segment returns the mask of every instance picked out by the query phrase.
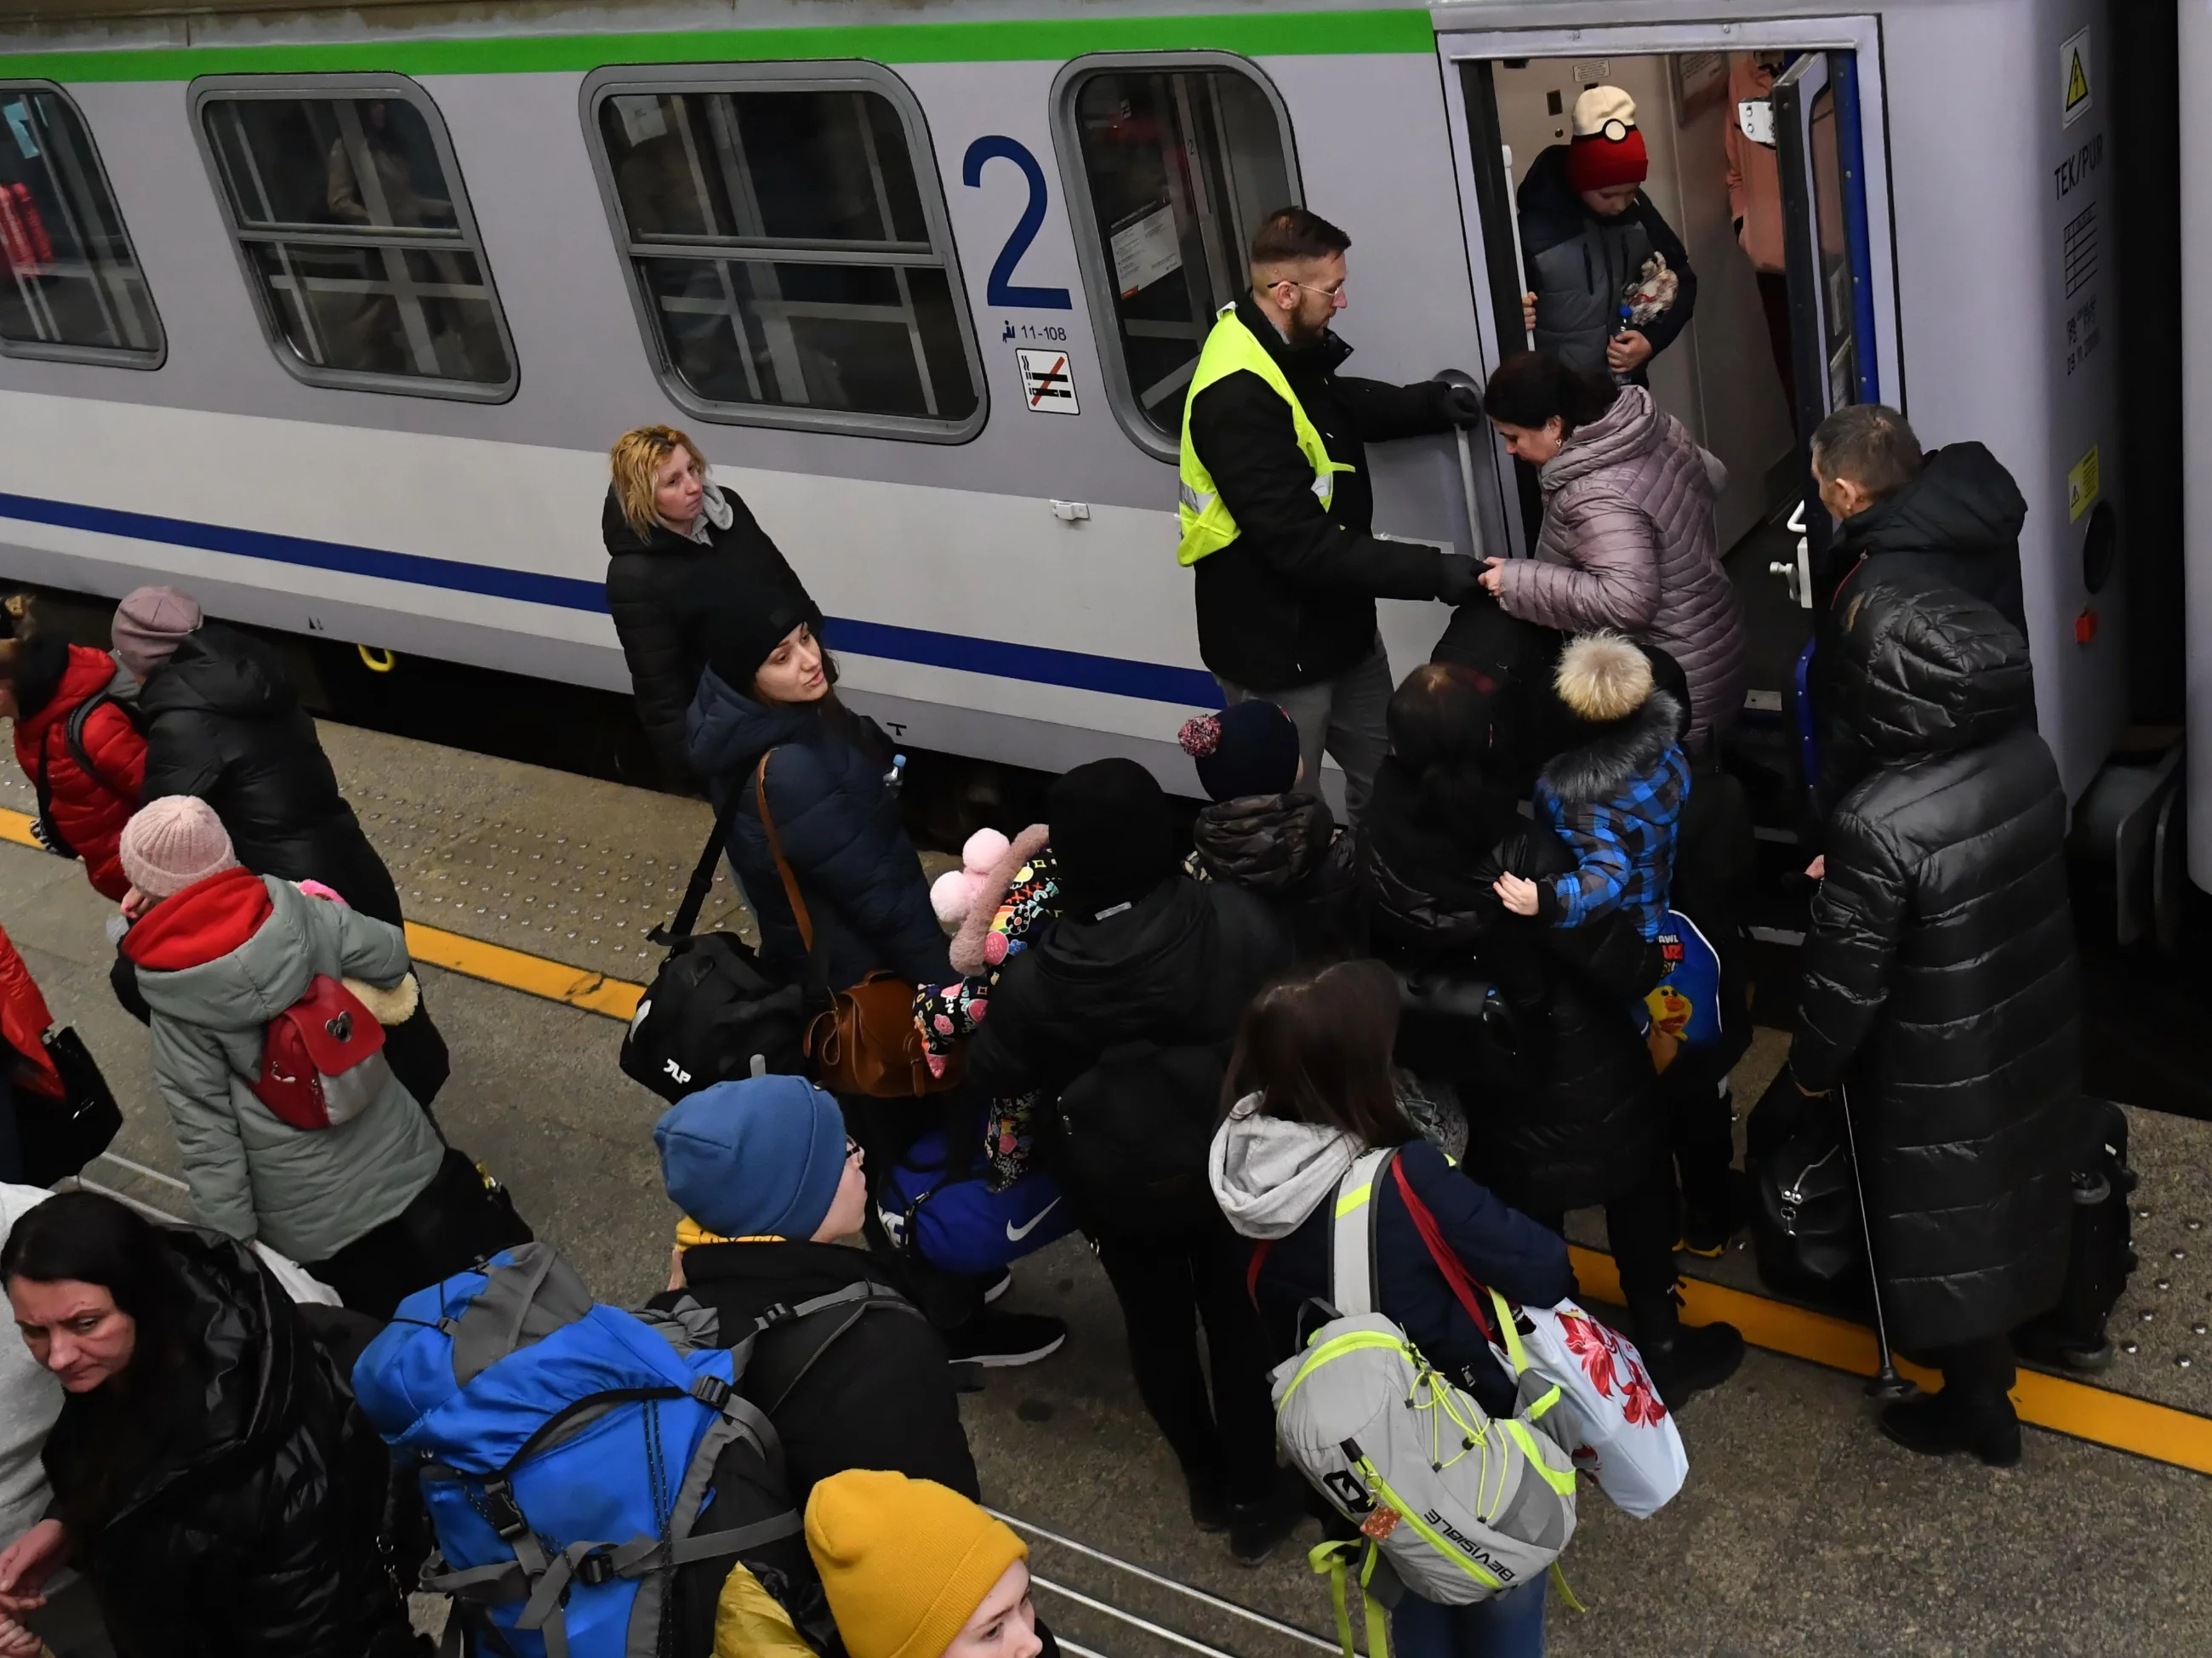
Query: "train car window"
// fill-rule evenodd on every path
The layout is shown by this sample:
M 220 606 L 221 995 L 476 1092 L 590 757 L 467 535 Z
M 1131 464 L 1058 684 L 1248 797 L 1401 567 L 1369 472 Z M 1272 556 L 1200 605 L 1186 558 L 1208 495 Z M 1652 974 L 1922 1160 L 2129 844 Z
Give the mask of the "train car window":
M 90 133 L 75 106 L 58 88 L 36 83 L 0 84 L 0 349 L 14 355 L 156 368 L 166 355 L 162 328 Z
M 586 119 L 646 337 L 672 397 L 703 418 L 949 440 L 971 436 L 984 415 L 978 361 L 926 132 L 903 84 L 871 65 L 738 65 L 668 71 L 610 70 L 586 85 Z
M 245 82 L 204 80 L 195 87 L 196 125 L 252 290 L 280 360 L 302 380 L 354 389 L 496 402 L 512 395 L 517 374 L 507 328 L 441 118 L 424 92 L 398 77 L 253 76 Z
M 1288 116 L 1270 86 L 1249 63 L 1221 53 L 1176 53 L 1133 60 L 1122 55 L 1076 61 L 1062 70 L 1055 88 L 1063 177 L 1079 228 L 1078 247 L 1095 318 L 1112 318 L 1114 343 L 1104 366 L 1112 401 L 1123 426 L 1141 446 L 1166 459 L 1176 453 L 1185 392 L 1214 313 L 1245 288 L 1249 239 L 1267 212 L 1300 199 Z

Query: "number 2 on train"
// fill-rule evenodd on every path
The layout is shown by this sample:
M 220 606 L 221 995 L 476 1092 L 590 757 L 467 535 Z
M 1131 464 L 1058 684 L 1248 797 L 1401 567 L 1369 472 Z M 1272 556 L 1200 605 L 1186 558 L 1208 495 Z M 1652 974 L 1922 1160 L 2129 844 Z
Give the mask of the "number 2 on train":
M 989 274 L 987 284 L 986 304 L 996 307 L 1073 310 L 1072 300 L 1066 288 L 1018 286 L 1011 282 L 1014 272 L 1044 222 L 1048 192 L 1042 170 L 1032 153 L 1017 140 L 1003 135 L 988 135 L 976 138 L 966 151 L 963 164 L 963 184 L 968 187 L 979 187 L 985 163 L 996 157 L 1011 161 L 1020 168 L 1030 186 L 1026 206 L 1008 236 Z

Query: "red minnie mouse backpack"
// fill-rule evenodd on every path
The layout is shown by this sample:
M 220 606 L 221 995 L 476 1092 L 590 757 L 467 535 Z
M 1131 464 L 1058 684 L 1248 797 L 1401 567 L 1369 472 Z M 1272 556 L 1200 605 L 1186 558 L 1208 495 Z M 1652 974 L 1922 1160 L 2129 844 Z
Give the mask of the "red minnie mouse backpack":
M 252 1093 L 281 1121 L 301 1130 L 319 1130 L 338 1127 L 357 1116 L 380 1096 L 392 1075 L 384 1051 L 386 1033 L 365 1005 L 337 979 L 318 974 L 303 996 L 266 1026 L 260 1078 L 250 1083 Z

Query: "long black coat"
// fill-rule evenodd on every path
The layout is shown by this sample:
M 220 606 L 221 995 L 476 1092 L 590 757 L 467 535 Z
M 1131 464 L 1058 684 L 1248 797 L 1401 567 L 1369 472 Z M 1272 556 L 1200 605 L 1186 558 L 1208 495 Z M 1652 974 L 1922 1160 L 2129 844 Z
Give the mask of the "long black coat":
M 1232 373 L 1194 398 L 1188 415 L 1189 439 L 1238 525 L 1239 536 L 1194 566 L 1200 648 L 1207 669 L 1236 685 L 1264 692 L 1330 679 L 1363 661 L 1376 643 L 1376 597 L 1435 598 L 1443 575 L 1443 555 L 1424 545 L 1376 540 L 1371 534 L 1374 490 L 1366 469 L 1365 443 L 1450 429 L 1443 386 L 1431 382 L 1401 387 L 1336 374 L 1352 349 L 1332 332 L 1310 345 L 1291 348 L 1248 295 L 1237 301 L 1237 315 L 1278 363 L 1334 459 L 1355 469 L 1335 475 L 1330 504 L 1324 508 L 1313 493 L 1314 471 L 1297 446 L 1290 405 L 1251 373 Z
M 1847 710 L 1876 766 L 1843 800 L 1829 828 L 1825 873 L 1804 947 L 1791 1067 L 1800 1084 L 1817 1091 L 1845 1084 L 1867 1169 L 1875 1260 L 1893 1339 L 1908 1351 L 2004 1332 L 2051 1305 L 2063 1279 L 2070 1219 L 2069 1169 L 2080 1117 L 2079 984 L 2063 853 L 2068 805 L 2051 753 L 2027 725 L 2028 671 L 2021 637 L 1989 607 L 1924 575 L 1886 580 L 1863 590 L 1844 619 L 1839 659 Z
M 339 787 L 314 726 L 276 653 L 257 639 L 210 623 L 185 636 L 167 662 L 155 669 L 139 692 L 137 714 L 148 741 L 142 800 L 187 793 L 204 799 L 223 822 L 241 865 L 256 873 L 294 881 L 319 880 L 336 890 L 352 908 L 397 926 L 404 921 L 396 886 Z
M 767 753 L 766 793 L 777 834 L 815 927 L 826 935 L 830 988 L 845 988 L 872 970 L 888 969 L 916 985 L 951 981 L 948 942 L 936 918 L 917 854 L 901 823 L 896 801 L 883 780 L 889 760 L 862 745 L 871 730 L 854 716 L 823 705 L 765 705 L 732 690 L 710 669 L 704 671 L 688 720 L 690 761 L 719 805 L 733 788 L 744 793 L 726 847 L 760 927 L 762 959 L 774 969 L 795 978 L 805 967 L 807 953 L 757 807 L 753 773 Z
M 685 720 L 702 674 L 734 604 L 759 604 L 770 592 L 794 598 L 817 629 L 822 617 L 795 573 L 738 495 L 720 492 L 733 515 L 728 529 L 709 528 L 709 545 L 678 537 L 657 523 L 642 538 L 629 525 L 611 488 L 602 511 L 602 535 L 609 557 L 605 585 L 609 605 L 629 668 L 639 719 L 671 777 L 679 780 L 691 774 L 685 738 Z
M 1503 792 L 1448 833 L 1418 810 L 1419 780 L 1394 756 L 1382 765 L 1361 830 L 1372 949 L 1403 973 L 1432 972 L 1494 984 L 1510 1010 L 1510 1023 L 1468 1030 L 1442 1056 L 1406 1054 L 1418 1072 L 1438 1072 L 1462 1092 L 1470 1118 L 1469 1171 L 1513 1206 L 1540 1214 L 1601 1203 L 1633 1190 L 1664 1159 L 1667 1123 L 1648 1051 L 1632 1021 L 1633 1005 L 1659 974 L 1658 944 L 1641 937 L 1629 915 L 1617 911 L 1578 927 L 1557 927 L 1508 914 L 1491 888 L 1505 870 L 1537 881 L 1571 872 L 1574 858 L 1559 837 L 1523 821 Z
M 45 1449 L 45 1465 L 64 1516 L 80 1509 L 121 1438 L 118 1413 L 156 1424 L 156 1443 L 113 1484 L 102 1522 L 78 1537 L 75 1563 L 91 1577 L 119 1658 L 360 1658 L 369 1650 L 406 1651 L 405 1612 L 380 1564 L 374 1541 L 385 1497 L 386 1453 L 289 1301 L 243 1244 L 198 1228 L 165 1231 L 187 1291 L 185 1367 L 168 1373 L 154 1396 L 113 1401 L 102 1390 L 68 1396 Z

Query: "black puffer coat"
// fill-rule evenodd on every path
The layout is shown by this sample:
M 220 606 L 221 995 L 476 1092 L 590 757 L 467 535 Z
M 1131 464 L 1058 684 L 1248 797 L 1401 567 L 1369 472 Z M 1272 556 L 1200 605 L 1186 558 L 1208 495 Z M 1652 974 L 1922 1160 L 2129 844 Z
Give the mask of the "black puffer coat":
M 207 1230 L 165 1231 L 189 1295 L 185 1367 L 167 1372 L 159 1396 L 111 1400 L 105 1388 L 69 1396 L 44 1450 L 60 1514 L 78 1513 L 129 1428 L 118 1428 L 118 1412 L 160 1424 L 153 1448 L 137 1455 L 97 1508 L 104 1520 L 78 1537 L 75 1563 L 91 1577 L 119 1658 L 344 1658 L 410 1650 L 404 1610 L 380 1564 L 374 1542 L 386 1491 L 386 1453 L 290 1302 L 244 1245 Z
M 1539 881 L 1571 872 L 1574 857 L 1559 837 L 1522 819 L 1510 796 L 1501 792 L 1447 831 L 1421 812 L 1418 779 L 1394 756 L 1381 766 L 1361 833 L 1372 950 L 1405 975 L 1434 974 L 1494 984 L 1510 1011 L 1510 1019 L 1471 1027 L 1437 1054 L 1401 1053 L 1404 1063 L 1454 1084 L 1469 1106 L 1469 1172 L 1515 1207 L 1540 1214 L 1601 1203 L 1632 1190 L 1665 1158 L 1666 1121 L 1648 1051 L 1633 1023 L 1632 1006 L 1659 973 L 1658 945 L 1640 937 L 1630 915 L 1616 911 L 1577 928 L 1553 927 L 1509 914 L 1491 889 L 1503 871 Z
M 210 623 L 183 638 L 168 660 L 153 671 L 138 694 L 138 720 L 148 740 L 142 800 L 187 793 L 205 800 L 222 820 L 240 863 L 255 873 L 293 881 L 318 880 L 333 888 L 352 908 L 395 926 L 404 923 L 398 896 L 391 876 L 344 798 L 307 712 L 275 651 L 257 639 Z
M 686 714 L 732 604 L 755 604 L 771 589 L 794 598 L 817 629 L 822 617 L 797 575 L 742 500 L 731 491 L 714 490 L 732 516 L 728 529 L 710 528 L 708 545 L 680 537 L 657 524 L 642 537 L 629 525 L 611 488 L 602 510 L 602 535 L 610 560 L 605 582 L 609 605 L 629 667 L 640 720 L 673 780 L 690 776 L 685 733 Z
M 807 952 L 757 811 L 754 769 L 767 753 L 766 793 L 777 834 L 815 927 L 826 934 L 830 988 L 849 987 L 872 970 L 888 969 L 915 985 L 951 982 L 949 942 L 937 920 L 916 852 L 901 823 L 896 799 L 884 784 L 889 752 L 878 753 L 874 727 L 848 711 L 823 703 L 764 705 L 732 689 L 710 669 L 703 671 L 688 719 L 690 760 L 720 806 L 732 787 L 744 791 L 726 848 L 760 926 L 762 959 L 771 969 L 795 978 L 805 968 Z
M 2029 671 L 2021 635 L 1989 607 L 1923 574 L 1866 587 L 1846 610 L 1838 656 L 1847 708 L 1876 767 L 1841 803 L 1829 829 L 1825 872 L 1804 947 L 1791 1067 L 1800 1084 L 1817 1091 L 1845 1084 L 1868 1169 L 1868 1206 L 1892 1339 L 1908 1351 L 2008 1331 L 2053 1304 L 2063 1279 L 2070 1221 L 2069 1168 L 2081 1121 L 2078 973 L 2063 852 L 2069 807 L 2051 755 L 2027 723 Z
M 1288 925 L 1300 962 L 1323 962 L 1355 957 L 1364 950 L 1364 904 L 1352 835 L 1338 831 L 1327 803 L 1310 794 L 1291 793 L 1243 797 L 1211 804 L 1201 811 L 1194 826 L 1195 872 L 1206 878 L 1242 887 L 1264 901 Z

